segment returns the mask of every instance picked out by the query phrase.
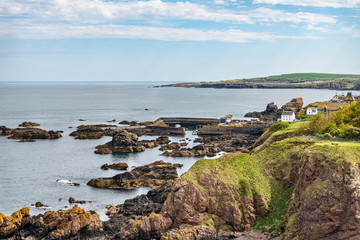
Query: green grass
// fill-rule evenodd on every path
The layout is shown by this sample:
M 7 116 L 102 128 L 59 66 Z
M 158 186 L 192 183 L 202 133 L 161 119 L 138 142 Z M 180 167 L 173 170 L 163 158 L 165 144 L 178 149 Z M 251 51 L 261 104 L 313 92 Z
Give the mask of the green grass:
M 294 188 L 292 187 L 288 189 L 283 188 L 280 183 L 271 187 L 271 204 L 269 208 L 269 213 L 265 218 L 258 217 L 256 224 L 253 229 L 261 230 L 265 232 L 272 233 L 278 235 L 282 233 L 281 225 L 286 215 L 291 198 Z
M 320 73 L 293 73 L 291 74 L 286 74 L 270 76 L 267 78 L 276 79 L 289 79 L 294 78 L 313 79 L 326 79 L 345 78 L 360 78 L 360 75 L 352 74 L 338 74 Z
M 214 179 L 218 179 L 228 185 L 234 185 L 241 188 L 245 196 L 253 196 L 253 194 L 257 194 L 261 196 L 266 204 L 270 199 L 270 184 L 260 171 L 258 161 L 249 155 L 241 153 L 235 153 L 233 154 L 227 154 L 217 159 L 203 159 L 199 160 L 191 167 L 189 171 L 184 174 L 180 179 L 186 179 L 196 184 L 202 175 L 210 175 L 214 177 Z M 217 174 L 213 174 L 214 169 L 217 169 Z

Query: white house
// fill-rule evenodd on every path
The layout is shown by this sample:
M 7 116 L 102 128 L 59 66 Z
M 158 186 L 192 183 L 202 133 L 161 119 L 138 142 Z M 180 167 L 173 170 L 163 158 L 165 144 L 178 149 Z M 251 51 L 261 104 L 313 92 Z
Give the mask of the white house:
M 296 120 L 295 115 L 296 114 L 292 111 L 283 111 L 281 117 L 281 121 L 284 122 L 292 122 Z
M 308 107 L 306 111 L 306 115 L 317 115 L 318 113 L 318 108 L 316 107 Z

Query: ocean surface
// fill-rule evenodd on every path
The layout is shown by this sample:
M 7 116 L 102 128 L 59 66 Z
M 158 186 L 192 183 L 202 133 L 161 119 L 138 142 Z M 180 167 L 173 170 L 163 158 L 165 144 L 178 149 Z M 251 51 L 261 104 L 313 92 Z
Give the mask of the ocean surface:
M 41 124 L 40 128 L 48 130 L 63 130 L 63 138 L 55 140 L 37 140 L 33 143 L 21 143 L 16 140 L 9 139 L 5 136 L 0 136 L 0 211 L 6 215 L 26 206 L 30 207 L 32 215 L 55 209 L 70 208 L 74 206 L 67 201 L 70 196 L 78 200 L 96 201 L 90 204 L 80 205 L 85 208 L 98 211 L 105 220 L 104 209 L 107 204 L 119 204 L 140 194 L 146 193 L 149 189 L 144 187 L 134 190 L 116 190 L 95 188 L 85 185 L 93 177 L 110 177 L 123 171 L 103 170 L 99 167 L 106 163 L 126 162 L 130 167 L 143 165 L 159 160 L 185 164 L 178 170 L 179 174 L 186 172 L 199 158 L 175 158 L 160 156 L 161 152 L 157 148 L 149 149 L 141 153 L 109 155 L 94 155 L 95 146 L 111 141 L 110 137 L 94 140 L 76 140 L 68 135 L 78 126 L 84 124 L 106 124 L 108 120 L 116 119 L 118 123 L 123 120 L 134 120 L 141 121 L 154 120 L 160 117 L 205 117 L 218 118 L 231 113 L 235 119 L 242 119 L 246 112 L 264 110 L 267 103 L 274 101 L 279 107 L 295 97 L 303 97 L 305 103 L 327 100 L 334 95 L 336 91 L 324 90 L 294 89 L 204 89 L 182 88 L 153 88 L 164 83 L 0 83 L 0 124 L 12 128 L 25 121 L 32 121 Z M 81 184 L 80 188 L 57 182 L 57 180 L 70 180 Z M 50 207 L 46 209 L 41 209 L 30 206 L 38 201 Z M 195 136 L 188 131 L 186 136 L 193 140 Z M 185 137 L 170 137 L 175 142 Z M 155 139 L 146 135 L 145 139 Z M 79 122 L 83 118 L 86 122 Z M 191 140 L 189 147 L 193 144 Z

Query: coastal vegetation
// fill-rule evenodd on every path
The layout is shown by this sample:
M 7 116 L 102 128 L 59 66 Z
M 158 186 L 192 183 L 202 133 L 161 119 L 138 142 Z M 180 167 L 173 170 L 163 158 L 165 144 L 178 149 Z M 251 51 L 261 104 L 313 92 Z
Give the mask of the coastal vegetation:
M 264 77 L 246 79 L 246 78 L 241 79 L 227 80 L 211 82 L 181 83 L 166 85 L 163 87 L 184 87 L 207 88 L 307 88 L 322 89 L 345 90 L 360 90 L 360 75 L 352 74 L 339 74 L 317 73 L 293 73 L 291 74 L 286 74 Z

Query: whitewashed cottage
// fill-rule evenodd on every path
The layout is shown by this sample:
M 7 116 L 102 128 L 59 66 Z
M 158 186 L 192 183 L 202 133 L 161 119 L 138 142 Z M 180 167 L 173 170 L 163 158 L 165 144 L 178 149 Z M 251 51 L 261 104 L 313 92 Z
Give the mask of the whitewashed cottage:
M 318 113 L 318 108 L 316 107 L 308 107 L 306 110 L 306 115 L 317 115 Z
M 295 113 L 292 111 L 283 111 L 281 117 L 281 121 L 284 122 L 292 122 L 296 120 Z

